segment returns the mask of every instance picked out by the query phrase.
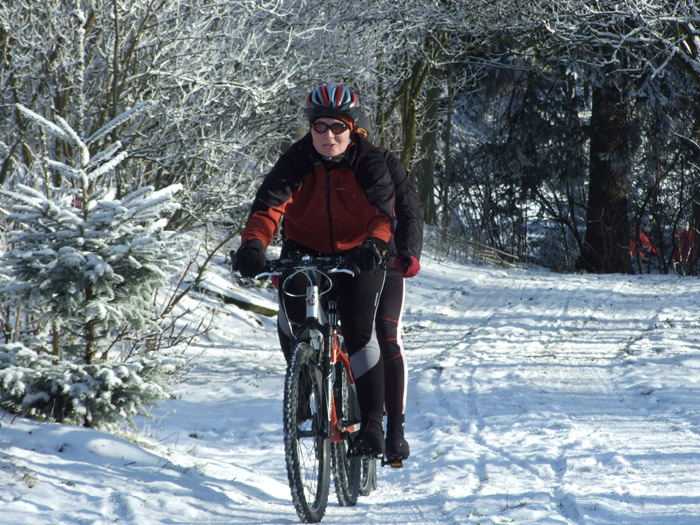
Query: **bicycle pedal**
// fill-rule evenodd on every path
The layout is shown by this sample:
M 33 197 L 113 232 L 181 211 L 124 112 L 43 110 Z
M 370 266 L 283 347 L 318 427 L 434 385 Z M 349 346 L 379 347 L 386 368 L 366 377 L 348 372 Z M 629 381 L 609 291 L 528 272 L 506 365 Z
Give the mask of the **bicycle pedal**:
M 393 458 L 389 460 L 382 458 L 382 466 L 387 466 L 387 465 L 393 468 L 402 468 L 403 466 L 403 460 L 400 458 Z

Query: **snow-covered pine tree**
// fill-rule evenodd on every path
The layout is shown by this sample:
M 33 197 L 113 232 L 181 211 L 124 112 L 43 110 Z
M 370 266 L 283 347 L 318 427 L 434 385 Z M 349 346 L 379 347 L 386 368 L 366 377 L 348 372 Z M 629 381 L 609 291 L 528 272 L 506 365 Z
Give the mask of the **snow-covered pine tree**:
M 157 289 L 183 268 L 184 242 L 165 228 L 168 219 L 178 207 L 172 195 L 180 188 L 174 185 L 155 192 L 153 187 L 144 187 L 118 200 L 110 186 L 99 182 L 128 156 L 117 141 L 91 157 L 89 145 L 96 145 L 118 125 L 145 110 L 145 102 L 114 119 L 86 140 L 80 137 L 60 116 L 55 124 L 19 104 L 18 109 L 47 133 L 66 144 L 73 157 L 72 165 L 47 159 L 48 168 L 61 176 L 44 178 L 47 187 L 38 189 L 17 183 L 12 190 L 1 190 L 10 209 L 1 211 L 10 227 L 7 251 L 0 256 L 0 300 L 5 312 L 13 312 L 12 319 L 5 318 L 6 343 L 0 346 L 0 403 L 5 408 L 25 415 L 90 426 L 102 426 L 129 420 L 151 403 L 168 396 L 168 377 L 180 361 L 148 346 L 162 332 L 164 321 L 158 318 Z

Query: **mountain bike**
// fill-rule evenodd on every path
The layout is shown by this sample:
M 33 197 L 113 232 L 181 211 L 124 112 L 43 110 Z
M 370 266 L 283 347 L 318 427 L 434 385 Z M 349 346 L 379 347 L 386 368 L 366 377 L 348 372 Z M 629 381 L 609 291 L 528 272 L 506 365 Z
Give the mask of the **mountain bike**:
M 283 423 L 286 465 L 293 502 L 300 520 L 311 523 L 321 521 L 326 509 L 329 495 L 331 470 L 338 502 L 342 506 L 354 506 L 359 495 L 368 495 L 376 486 L 376 461 L 371 458 L 349 457 L 347 453 L 350 441 L 360 427 L 360 411 L 348 356 L 345 350 L 340 322 L 338 317 L 335 276 L 340 273 L 354 275 L 353 271 L 343 267 L 344 258 L 340 256 L 315 256 L 289 254 L 288 258 L 269 261 L 266 271 L 255 277 L 281 276 L 279 284 L 281 296 L 305 298 L 307 319 L 299 326 L 288 325 L 292 337 L 292 355 L 286 374 L 284 390 Z M 292 278 L 301 275 L 306 281 L 306 289 L 303 295 L 290 292 L 288 286 Z M 281 301 L 280 308 L 285 308 L 285 301 Z

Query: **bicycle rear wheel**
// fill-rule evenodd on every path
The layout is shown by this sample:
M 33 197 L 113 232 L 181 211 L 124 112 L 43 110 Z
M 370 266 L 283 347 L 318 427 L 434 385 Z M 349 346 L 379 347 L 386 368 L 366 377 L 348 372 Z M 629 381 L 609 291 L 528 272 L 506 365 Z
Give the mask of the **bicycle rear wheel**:
M 320 522 L 325 512 L 328 500 L 330 481 L 330 438 L 324 438 L 321 431 L 322 425 L 321 401 L 322 397 L 322 374 L 316 363 L 315 350 L 307 343 L 302 342 L 295 347 L 285 381 L 283 418 L 285 453 L 288 478 L 294 505 L 298 515 L 302 521 L 309 523 Z
M 377 486 L 377 482 L 376 459 L 372 458 L 362 458 L 362 465 L 361 480 L 359 486 L 359 494 L 363 496 L 368 496 Z
M 351 433 L 345 432 L 341 441 L 331 442 L 332 461 L 334 484 L 338 501 L 341 506 L 352 506 L 356 504 L 361 480 L 362 464 L 362 458 L 356 457 L 349 457 L 347 453 Z M 356 394 L 353 387 L 350 383 L 349 376 L 346 365 L 342 362 L 338 362 L 335 366 L 334 398 L 336 413 L 341 428 L 359 417 L 359 408 L 356 401 Z

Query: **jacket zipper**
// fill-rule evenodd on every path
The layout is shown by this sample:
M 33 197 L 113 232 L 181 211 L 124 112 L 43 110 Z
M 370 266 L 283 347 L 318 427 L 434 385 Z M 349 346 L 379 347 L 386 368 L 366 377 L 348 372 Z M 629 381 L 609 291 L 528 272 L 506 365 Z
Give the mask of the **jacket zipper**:
M 331 253 L 335 254 L 334 242 L 333 229 L 333 222 L 331 212 L 331 177 L 330 168 L 323 166 L 326 174 L 326 201 L 328 218 L 329 230 L 329 235 L 330 247 Z

